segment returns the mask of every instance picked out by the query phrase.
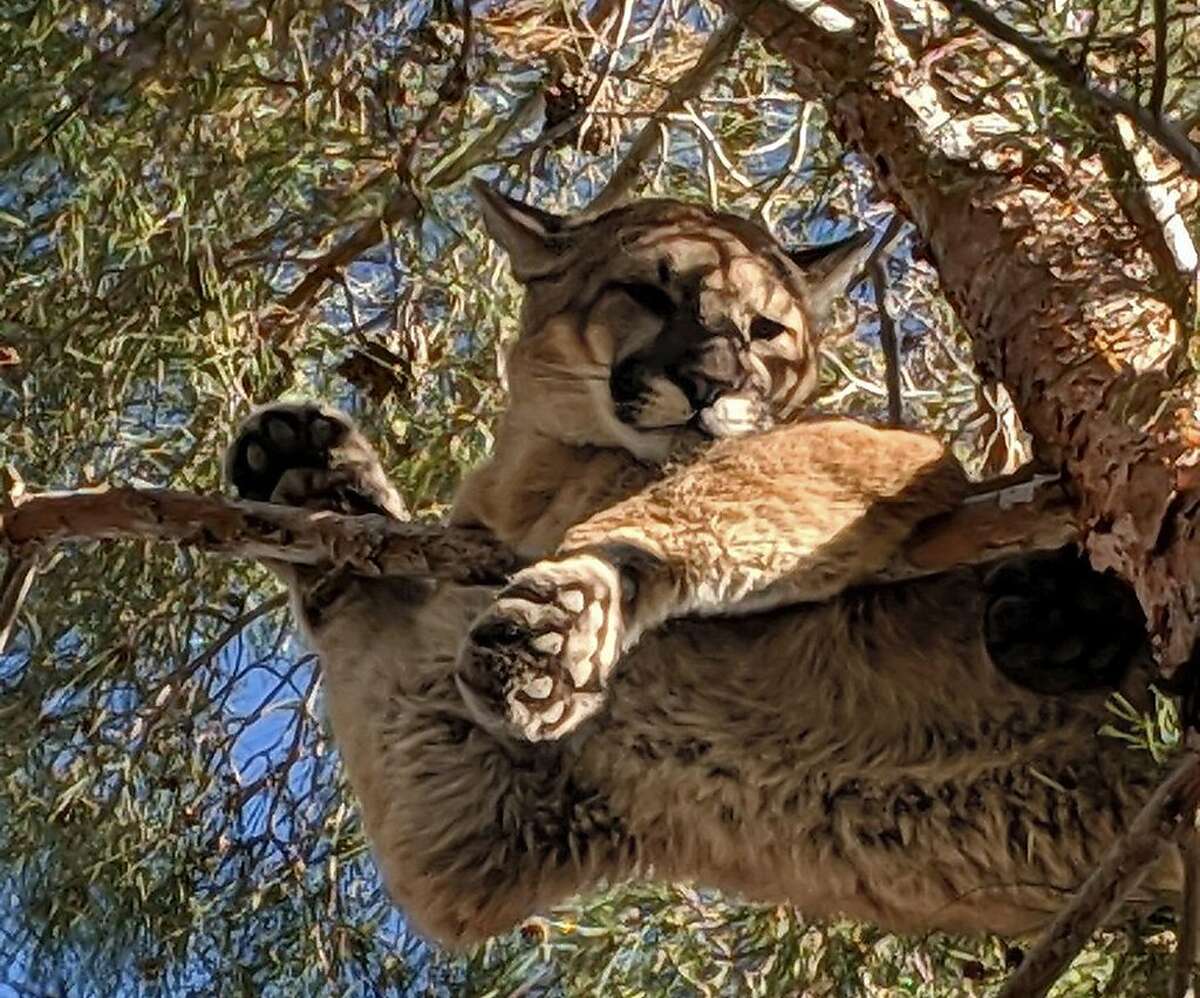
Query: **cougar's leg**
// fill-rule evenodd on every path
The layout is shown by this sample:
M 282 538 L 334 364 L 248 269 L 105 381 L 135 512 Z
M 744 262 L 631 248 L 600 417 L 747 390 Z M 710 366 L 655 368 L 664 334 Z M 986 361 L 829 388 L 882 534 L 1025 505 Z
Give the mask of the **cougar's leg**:
M 375 513 L 407 520 L 405 503 L 386 477 L 374 449 L 347 416 L 317 402 L 275 403 L 255 411 L 241 424 L 225 456 L 226 477 L 241 498 L 353 514 Z M 271 561 L 268 566 L 291 586 L 305 620 L 315 615 L 319 604 L 328 602 L 339 586 L 338 573 L 331 573 L 327 566 L 303 566 Z
M 1131 588 L 1115 576 L 1093 570 L 1084 555 L 1070 547 L 1058 551 L 1024 555 L 1002 562 L 987 573 L 984 580 L 985 605 L 984 628 L 985 647 L 996 668 L 1013 682 L 1039 693 L 1050 695 L 1118 687 L 1133 661 L 1149 661 L 1145 616 Z
M 800 424 L 750 438 L 718 443 L 697 460 L 569 530 L 557 554 L 520 571 L 471 630 L 459 664 L 461 680 L 523 735 L 532 740 L 560 737 L 600 710 L 613 668 L 642 632 L 676 616 L 750 612 L 788 603 L 826 600 L 882 568 L 918 522 L 958 504 L 967 486 L 958 464 L 934 438 L 905 431 L 879 429 L 840 419 Z

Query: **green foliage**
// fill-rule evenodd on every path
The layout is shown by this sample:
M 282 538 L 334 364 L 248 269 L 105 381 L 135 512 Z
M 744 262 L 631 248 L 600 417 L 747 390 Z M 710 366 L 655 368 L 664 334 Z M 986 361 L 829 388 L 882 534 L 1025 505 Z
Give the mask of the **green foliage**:
M 353 411 L 370 429 L 417 516 L 442 513 L 462 470 L 486 452 L 503 389 L 501 349 L 515 331 L 518 295 L 463 191 L 467 173 L 503 177 L 555 210 L 576 210 L 598 191 L 677 76 L 695 61 L 718 17 L 704 2 L 635 3 L 627 35 L 564 4 L 477 2 L 471 19 L 445 1 L 0 0 L 0 458 L 37 490 L 119 482 L 218 490 L 221 448 L 248 407 L 288 393 L 321 395 Z M 743 906 L 683 887 L 621 888 L 529 925 L 461 960 L 412 939 L 382 895 L 319 712 L 319 677 L 265 571 L 144 544 L 65 551 L 44 566 L 10 653 L 0 658 L 0 985 L 81 994 L 140 993 L 821 994 L 982 995 L 1002 976 L 1011 953 L 998 941 L 900 940 L 857 926 L 808 927 L 793 910 Z M 788 68 L 745 39 L 698 99 L 661 122 L 665 142 L 642 170 L 640 191 L 706 200 L 762 220 L 787 241 L 821 241 L 863 222 L 882 228 L 888 214 L 860 163 L 846 162 Z M 1025 452 L 1010 404 L 974 379 L 964 338 L 926 265 L 913 262 L 907 242 L 890 269 L 890 308 L 899 321 L 907 418 L 951 435 L 972 467 L 1001 471 Z M 830 345 L 822 404 L 872 416 L 885 408 L 875 302 L 857 293 Z M 1159 993 L 1163 943 L 1141 929 L 1111 936 L 1082 959 L 1057 994 Z M 1042 117 L 1020 119 L 1024 142 L 1047 162 L 1063 154 L 1043 133 L 1086 128 L 1058 90 L 1027 72 L 1014 78 Z M 1104 37 L 1129 31 L 1130 11 L 1113 5 Z M 1192 108 L 1196 92 L 1172 83 L 1173 107 Z M 991 56 L 953 69 L 999 72 Z

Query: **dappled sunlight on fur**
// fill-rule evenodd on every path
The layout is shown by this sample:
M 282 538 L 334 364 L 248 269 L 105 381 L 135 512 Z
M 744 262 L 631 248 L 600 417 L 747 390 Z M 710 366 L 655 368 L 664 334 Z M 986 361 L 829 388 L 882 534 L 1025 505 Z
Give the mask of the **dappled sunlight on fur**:
M 484 939 L 576 894 L 630 878 L 685 879 L 754 899 L 793 903 L 808 917 L 854 916 L 899 931 L 1031 932 L 1045 923 L 1132 817 L 1157 782 L 1154 761 L 1096 733 L 1106 720 L 1104 683 L 1082 683 L 1062 695 L 1040 695 L 1004 675 L 987 648 L 1017 647 L 994 613 L 988 573 L 973 568 L 895 586 L 862 585 L 921 521 L 962 498 L 962 471 L 930 437 L 836 420 L 803 422 L 711 446 L 693 419 L 674 427 L 638 423 L 640 406 L 618 407 L 608 389 L 630 332 L 645 372 L 686 387 L 698 413 L 742 391 L 783 423 L 812 380 L 808 283 L 754 226 L 695 208 L 644 202 L 600 222 L 559 220 L 495 196 L 485 209 L 528 289 L 524 335 L 509 359 L 512 402 L 497 433 L 495 455 L 465 480 L 451 521 L 491 529 L 532 562 L 497 602 L 494 590 L 428 581 L 340 576 L 332 586 L 311 569 L 276 568 L 291 585 L 297 612 L 322 660 L 331 724 L 387 887 L 416 928 L 451 947 Z M 233 447 L 230 468 L 242 492 L 267 489 L 276 501 L 396 509 L 400 501 L 368 446 L 343 416 L 281 405 L 252 415 Z M 761 353 L 720 384 L 692 370 L 706 335 L 736 343 L 761 314 L 783 327 L 794 369 L 786 378 Z M 524 731 L 505 710 L 532 704 L 546 690 L 588 694 L 588 710 Z M 1124 642 L 1110 680 L 1136 705 L 1146 702 L 1146 643 Z M 297 479 L 277 443 L 297 427 L 307 435 L 289 453 L 319 452 L 318 438 L 339 441 Z M 1177 861 L 1168 857 L 1142 884 L 1147 897 L 1164 897 L 1179 886 Z M 614 294 L 627 297 L 621 329 L 593 321 L 593 305 Z M 1075 596 L 1046 565 L 1038 569 L 1046 606 Z M 536 670 L 570 648 L 583 648 L 603 666 L 568 660 L 558 674 Z M 1083 616 L 1097 637 L 1130 621 Z M 710 297 L 682 318 L 689 287 Z M 656 355 L 645 331 L 678 343 Z M 513 698 L 510 672 L 531 667 Z M 717 279 L 737 262 L 739 284 Z M 274 493 L 257 468 L 279 475 Z

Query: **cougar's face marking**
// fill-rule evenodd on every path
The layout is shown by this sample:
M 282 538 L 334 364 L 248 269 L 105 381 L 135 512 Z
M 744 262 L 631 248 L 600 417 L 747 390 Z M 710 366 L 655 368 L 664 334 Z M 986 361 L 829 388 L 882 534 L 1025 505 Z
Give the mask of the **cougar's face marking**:
M 661 320 L 661 328 L 649 343 L 631 337 L 618 352 L 618 363 L 611 375 L 612 393 L 624 420 L 641 427 L 650 413 L 657 428 L 665 410 L 684 415 L 677 402 L 682 394 L 690 409 L 686 416 L 716 435 L 746 432 L 792 418 L 815 387 L 816 364 L 813 325 L 804 308 L 804 276 L 766 234 L 735 220 L 695 207 L 659 202 L 644 202 L 581 225 L 578 235 L 594 231 L 593 246 L 604 246 L 605 226 L 616 232 L 616 245 L 598 269 L 621 272 L 623 286 L 636 288 L 635 302 Z M 712 419 L 709 411 L 720 398 L 738 398 L 756 410 L 757 418 L 735 424 Z M 675 408 L 663 401 L 671 394 Z
M 742 219 L 674 201 L 646 200 L 594 217 L 555 218 L 490 193 L 479 194 L 490 231 L 511 255 L 514 273 L 527 285 L 521 341 L 536 343 L 554 323 L 569 323 L 585 365 L 574 372 L 587 392 L 574 391 L 562 380 L 555 386 L 560 421 L 574 422 L 563 414 L 570 396 L 587 395 L 590 425 L 607 427 L 595 440 L 572 436 L 577 442 L 624 446 L 643 457 L 660 451 L 672 432 L 692 425 L 714 436 L 737 435 L 793 418 L 816 386 L 816 324 L 806 305 L 811 289 L 809 279 L 767 232 Z

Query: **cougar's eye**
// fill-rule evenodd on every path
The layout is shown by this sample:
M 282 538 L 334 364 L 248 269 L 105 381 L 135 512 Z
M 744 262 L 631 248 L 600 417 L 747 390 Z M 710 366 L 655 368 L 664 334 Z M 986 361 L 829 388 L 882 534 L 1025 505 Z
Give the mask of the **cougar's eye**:
M 751 322 L 749 333 L 751 340 L 769 339 L 785 332 L 786 328 L 780 323 L 762 316 L 758 316 Z
M 640 306 L 660 317 L 665 319 L 675 312 L 675 304 L 672 298 L 660 288 L 652 284 L 639 282 L 621 282 L 614 285 L 624 292 Z

